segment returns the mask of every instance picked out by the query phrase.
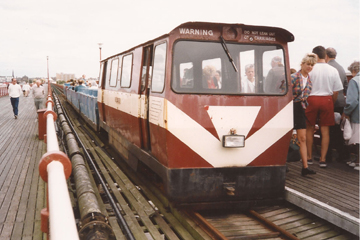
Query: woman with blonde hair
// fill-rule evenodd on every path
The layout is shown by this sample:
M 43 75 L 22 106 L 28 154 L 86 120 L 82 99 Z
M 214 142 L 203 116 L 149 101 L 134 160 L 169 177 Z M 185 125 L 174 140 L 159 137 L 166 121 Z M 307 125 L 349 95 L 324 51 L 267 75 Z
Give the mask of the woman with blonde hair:
M 204 67 L 203 71 L 203 75 L 205 82 L 205 83 L 209 89 L 215 89 L 217 88 L 214 82 L 214 80 L 213 78 L 216 72 L 216 68 L 215 67 L 211 65 L 208 65 Z
M 316 172 L 308 168 L 307 152 L 306 141 L 306 123 L 305 110 L 308 104 L 307 99 L 311 91 L 312 87 L 312 83 L 309 74 L 312 70 L 317 61 L 317 55 L 312 53 L 310 54 L 306 54 L 301 63 L 301 69 L 297 72 L 291 75 L 292 82 L 293 96 L 293 102 L 294 124 L 294 129 L 296 129 L 297 134 L 300 145 L 300 154 L 302 161 L 303 167 L 301 173 L 302 176 L 305 176 L 309 174 L 316 174 Z

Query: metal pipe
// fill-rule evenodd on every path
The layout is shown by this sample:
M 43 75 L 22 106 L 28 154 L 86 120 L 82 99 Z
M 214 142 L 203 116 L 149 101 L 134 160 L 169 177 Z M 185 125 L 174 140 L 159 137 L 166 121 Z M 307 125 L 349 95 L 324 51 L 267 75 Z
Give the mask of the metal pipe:
M 90 213 L 96 212 L 101 213 L 99 205 L 93 188 L 89 177 L 88 172 L 86 167 L 82 155 L 77 154 L 72 157 L 73 167 L 73 172 L 75 183 L 79 207 L 81 218 L 82 219 Z
M 46 129 L 47 137 L 47 152 L 55 151 L 59 151 L 59 148 L 57 139 L 56 132 L 54 124 L 54 118 L 52 114 L 48 114 L 47 117 Z M 51 106 L 51 103 L 47 103 L 50 104 Z
M 50 111 L 53 109 L 52 102 L 51 92 L 48 93 L 47 102 L 47 110 Z
M 58 161 L 53 161 L 47 165 L 48 179 L 48 189 L 49 201 L 50 223 L 50 228 L 51 240 L 75 239 L 73 240 L 79 239 L 76 226 L 74 214 L 73 213 L 64 172 L 64 168 L 62 164 Z

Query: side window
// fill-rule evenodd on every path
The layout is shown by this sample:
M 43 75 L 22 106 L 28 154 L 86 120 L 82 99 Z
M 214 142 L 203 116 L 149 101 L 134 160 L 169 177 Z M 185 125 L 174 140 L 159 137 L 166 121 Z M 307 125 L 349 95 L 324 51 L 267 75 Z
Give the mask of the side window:
M 119 59 L 117 58 L 112 60 L 111 69 L 110 82 L 110 86 L 112 87 L 116 87 L 117 83 L 118 67 L 119 63 Z
M 193 63 L 191 62 L 187 62 L 189 63 L 180 63 L 179 67 L 180 77 L 180 87 L 183 88 L 193 88 L 194 84 L 193 67 Z
M 163 43 L 155 47 L 154 56 L 153 72 L 152 77 L 151 90 L 154 92 L 162 92 L 164 88 L 165 80 L 165 74 L 166 54 L 166 43 Z
M 285 72 L 285 68 L 283 60 L 283 52 L 280 48 L 276 50 L 264 52 L 262 60 L 263 62 L 264 85 L 263 87 L 264 93 L 271 94 L 285 94 L 287 87 Z
M 104 63 L 105 62 L 101 62 L 100 66 L 99 77 L 98 79 L 99 83 L 99 84 L 97 85 L 102 86 L 103 71 Z
M 221 89 L 221 59 L 220 58 L 216 58 L 212 59 L 202 60 L 202 70 L 203 88 L 206 89 Z
M 105 84 L 107 88 L 110 80 L 111 67 L 110 60 L 108 60 L 106 64 L 106 69 Z
M 121 87 L 130 87 L 131 80 L 132 66 L 133 55 L 131 54 L 123 57 L 122 65 L 121 82 Z

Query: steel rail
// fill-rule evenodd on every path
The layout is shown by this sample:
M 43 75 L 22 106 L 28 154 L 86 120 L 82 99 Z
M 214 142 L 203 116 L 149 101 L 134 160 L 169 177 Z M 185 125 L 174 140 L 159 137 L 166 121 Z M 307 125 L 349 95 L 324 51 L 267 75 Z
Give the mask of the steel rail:
M 95 164 L 85 147 L 70 121 L 69 120 L 68 116 L 61 103 L 60 102 L 60 107 L 62 108 L 64 116 L 68 122 L 68 124 L 81 147 L 82 148 L 87 159 L 91 165 L 99 180 L 114 210 L 115 214 L 117 218 L 120 223 L 120 226 L 125 235 L 127 239 L 131 240 L 135 240 L 135 238 L 132 233 L 126 221 L 122 215 L 115 201 L 107 187 L 105 182 L 102 177 Z
M 275 230 L 288 239 L 293 240 L 299 240 L 299 238 L 298 238 L 289 232 L 282 228 L 278 226 L 264 217 L 262 216 L 258 213 L 253 210 L 248 210 L 249 214 L 251 215 L 262 222 L 269 227 Z
M 192 212 L 186 211 L 187 215 L 191 217 L 194 221 L 198 223 L 201 228 L 213 239 L 218 240 L 228 240 L 228 238 L 222 234 L 219 230 L 214 227 L 202 216 L 197 212 Z

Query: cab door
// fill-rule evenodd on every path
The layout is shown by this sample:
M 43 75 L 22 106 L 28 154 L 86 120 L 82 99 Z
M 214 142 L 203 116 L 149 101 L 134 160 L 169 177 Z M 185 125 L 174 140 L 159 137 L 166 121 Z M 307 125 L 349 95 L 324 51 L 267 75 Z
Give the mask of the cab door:
M 143 150 L 149 151 L 151 150 L 150 143 L 149 120 L 149 105 L 148 100 L 149 102 L 150 80 L 151 76 L 150 76 L 152 68 L 152 55 L 153 45 L 143 47 L 143 56 L 141 70 L 142 68 L 141 74 L 140 95 L 141 115 L 140 119 L 141 135 L 141 146 Z
M 98 115 L 99 113 L 98 125 L 99 129 L 97 130 L 100 130 L 100 127 L 106 129 L 106 121 L 105 108 L 104 97 L 105 83 L 107 64 L 108 66 L 107 62 L 101 62 L 99 78 L 98 98 Z

